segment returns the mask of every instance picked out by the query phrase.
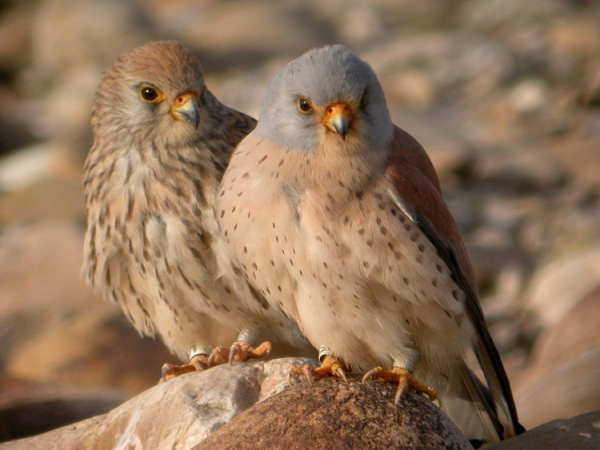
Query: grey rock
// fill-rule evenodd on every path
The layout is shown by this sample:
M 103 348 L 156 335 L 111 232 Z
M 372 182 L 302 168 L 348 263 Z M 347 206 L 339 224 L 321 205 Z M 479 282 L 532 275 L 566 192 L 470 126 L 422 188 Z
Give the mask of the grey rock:
M 560 419 L 549 422 L 530 430 L 519 436 L 488 447 L 489 450 L 527 450 L 534 449 L 557 450 L 570 449 L 587 450 L 591 450 L 600 448 L 600 411 L 596 411 L 590 413 L 567 419 Z

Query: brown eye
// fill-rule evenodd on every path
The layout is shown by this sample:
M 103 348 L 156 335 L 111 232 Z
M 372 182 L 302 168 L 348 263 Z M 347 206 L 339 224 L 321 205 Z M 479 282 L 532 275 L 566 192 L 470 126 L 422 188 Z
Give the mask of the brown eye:
M 309 101 L 303 98 L 299 98 L 297 101 L 297 105 L 299 110 L 301 113 L 306 114 L 311 113 L 313 110 L 312 106 Z
M 157 90 L 151 87 L 145 86 L 147 87 L 143 87 L 140 91 L 140 94 L 143 100 L 150 103 L 156 102 L 159 98 L 159 94 Z

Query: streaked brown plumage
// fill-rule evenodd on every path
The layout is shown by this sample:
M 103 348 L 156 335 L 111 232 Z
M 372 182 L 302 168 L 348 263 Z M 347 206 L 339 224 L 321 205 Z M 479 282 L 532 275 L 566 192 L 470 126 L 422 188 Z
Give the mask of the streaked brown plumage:
M 92 112 L 93 144 L 84 167 L 84 185 L 88 225 L 84 245 L 83 274 L 92 285 L 121 306 L 126 316 L 141 334 L 160 336 L 169 350 L 184 361 L 191 354 L 208 354 L 217 346 L 230 346 L 242 332 L 242 338 L 252 343 L 258 338 L 286 342 L 294 346 L 304 346 L 303 339 L 294 324 L 247 285 L 219 233 L 213 207 L 219 183 L 234 147 L 255 125 L 255 119 L 221 104 L 205 86 L 200 64 L 190 52 L 175 41 L 149 43 L 120 57 L 104 74 L 96 95 Z
M 365 370 L 380 366 L 373 372 L 404 387 L 405 382 L 430 395 L 434 392 L 416 383 L 416 379 L 438 390 L 444 409 L 470 439 L 490 442 L 513 436 L 520 431 L 510 386 L 497 351 L 486 328 L 468 256 L 457 227 L 443 199 L 436 172 L 423 148 L 413 137 L 391 123 L 383 91 L 372 69 L 344 46 L 330 46 L 308 52 L 282 69 L 270 84 L 257 126 L 237 147 L 222 181 L 217 214 L 221 228 L 251 281 L 270 303 L 278 305 L 297 321 L 302 331 L 315 347 L 323 347 L 329 356 L 316 374 L 330 373 L 341 376 L 336 358 L 350 367 Z M 487 381 L 487 389 L 473 374 L 465 361 L 475 353 Z

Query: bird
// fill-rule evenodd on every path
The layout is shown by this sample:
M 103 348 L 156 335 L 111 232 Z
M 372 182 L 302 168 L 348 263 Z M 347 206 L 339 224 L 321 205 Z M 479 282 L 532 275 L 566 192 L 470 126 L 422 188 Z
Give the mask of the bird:
M 343 44 L 313 49 L 288 64 L 275 75 L 268 86 L 256 128 L 237 145 L 221 183 L 217 212 L 221 230 L 253 286 L 271 303 L 293 318 L 314 348 L 320 348 L 321 366 L 316 369 L 304 368 L 312 378 L 327 375 L 342 377 L 347 370 L 367 371 L 364 379 L 377 378 L 398 383 L 397 402 L 409 388 L 441 400 L 441 407 L 469 438 L 478 442 L 495 442 L 521 432 L 510 384 L 499 355 L 485 323 L 470 261 L 458 228 L 442 196 L 439 179 L 429 157 L 417 140 L 392 122 L 382 88 L 372 68 Z M 486 381 L 485 385 L 468 365 L 476 357 Z
M 184 363 L 180 365 L 164 364 L 162 372 L 163 381 L 187 372 L 205 369 L 214 365 L 267 356 L 272 348 L 272 341 L 281 342 L 281 351 L 296 354 L 311 348 L 293 321 L 274 308 L 243 279 L 242 270 L 220 233 L 214 211 L 219 184 L 234 147 L 257 124 L 254 118 L 221 104 L 206 86 L 200 63 L 192 53 L 177 41 L 152 41 L 120 56 L 103 74 L 94 99 L 91 118 L 93 143 L 85 161 L 83 175 L 87 225 L 84 241 L 82 275 L 92 286 L 121 307 L 126 317 L 142 335 L 159 336 L 170 351 Z M 254 348 L 260 338 L 266 340 Z

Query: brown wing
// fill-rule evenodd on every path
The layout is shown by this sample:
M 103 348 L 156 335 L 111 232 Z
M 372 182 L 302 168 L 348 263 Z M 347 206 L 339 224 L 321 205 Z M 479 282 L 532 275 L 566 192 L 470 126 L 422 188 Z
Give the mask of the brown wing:
M 478 295 L 473 272 L 466 249 L 457 226 L 442 197 L 439 180 L 430 159 L 420 144 L 409 134 L 396 126 L 387 168 L 387 175 L 395 190 L 395 194 L 416 224 L 436 248 L 439 256 L 446 264 L 452 273 L 452 277 L 466 294 L 466 309 L 477 335 L 477 342 L 474 350 L 483 369 L 498 417 L 505 428 L 504 433 L 505 438 L 516 434 L 523 429 L 518 420 L 510 385 L 498 352 L 486 326 Z

